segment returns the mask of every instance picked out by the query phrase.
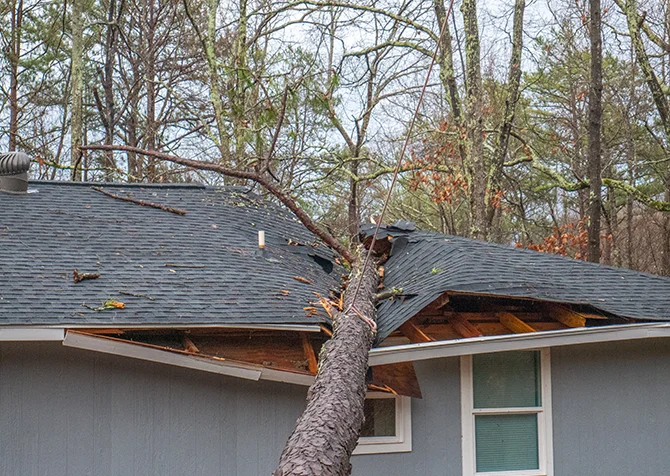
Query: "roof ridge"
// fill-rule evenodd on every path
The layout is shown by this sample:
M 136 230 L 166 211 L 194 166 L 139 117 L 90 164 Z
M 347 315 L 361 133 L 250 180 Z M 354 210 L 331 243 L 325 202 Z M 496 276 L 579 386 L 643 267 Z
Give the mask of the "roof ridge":
M 135 183 L 113 182 L 72 181 L 56 180 L 29 180 L 29 184 L 38 185 L 72 186 L 75 187 L 87 187 L 96 186 L 100 187 L 133 188 L 191 188 L 195 189 L 218 188 L 229 188 L 227 187 L 216 187 L 198 183 L 143 183 L 139 182 Z M 240 188 L 238 187 L 230 187 L 233 188 Z

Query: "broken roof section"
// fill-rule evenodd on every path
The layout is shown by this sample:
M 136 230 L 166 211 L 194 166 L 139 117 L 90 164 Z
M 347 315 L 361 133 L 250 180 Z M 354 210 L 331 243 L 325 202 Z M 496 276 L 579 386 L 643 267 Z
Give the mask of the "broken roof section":
M 392 243 L 389 260 L 385 264 L 385 289 L 400 288 L 403 293 L 397 298 L 384 301 L 379 306 L 378 341 L 383 340 L 396 329 L 446 292 L 465 293 L 476 295 L 528 299 L 559 303 L 587 305 L 614 316 L 644 320 L 670 320 L 670 279 L 640 272 L 604 266 L 550 254 L 430 232 L 418 231 L 409 222 L 400 222 L 393 226 L 383 226 L 376 239 Z M 363 234 L 369 238 L 374 232 L 374 225 L 364 225 Z
M 185 215 L 112 198 L 92 189 L 91 184 L 32 182 L 27 195 L 0 194 L 0 325 L 127 326 L 271 325 L 276 324 L 303 325 L 329 323 L 329 317 L 319 305 L 317 293 L 324 295 L 340 286 L 342 270 L 334 261 L 334 254 L 287 211 L 241 188 L 216 188 L 197 185 L 102 185 L 105 191 L 123 197 L 186 211 Z M 80 273 L 100 274 L 100 278 L 73 282 L 74 268 Z M 266 248 L 262 255 L 258 248 L 258 231 L 265 231 Z

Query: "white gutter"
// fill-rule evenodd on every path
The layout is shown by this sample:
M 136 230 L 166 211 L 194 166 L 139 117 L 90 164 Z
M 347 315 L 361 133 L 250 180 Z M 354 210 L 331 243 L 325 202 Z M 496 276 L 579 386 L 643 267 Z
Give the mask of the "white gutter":
M 13 341 L 19 341 L 23 342 L 28 341 L 61 341 L 64 339 L 65 329 L 44 328 L 22 327 L 0 327 L 0 342 Z
M 142 344 L 126 342 L 112 338 L 87 335 L 75 332 L 67 332 L 62 342 L 63 346 L 93 351 L 170 365 L 214 373 L 256 381 L 261 380 L 275 381 L 310 386 L 315 377 L 309 375 L 265 368 L 260 366 L 248 365 L 210 358 L 178 353 L 150 347 Z
M 618 341 L 659 337 L 670 337 L 670 323 L 642 323 L 586 328 L 578 328 L 522 334 L 480 337 L 375 348 L 370 351 L 369 358 L 369 365 L 379 365 L 439 358 L 516 350 L 525 350 L 568 345 Z

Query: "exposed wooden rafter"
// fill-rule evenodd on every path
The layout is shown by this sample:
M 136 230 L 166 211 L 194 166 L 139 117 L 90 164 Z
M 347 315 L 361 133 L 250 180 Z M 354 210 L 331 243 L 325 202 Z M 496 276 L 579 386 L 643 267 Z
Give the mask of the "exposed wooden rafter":
M 513 314 L 509 312 L 500 312 L 499 315 L 499 320 L 501 324 L 511 331 L 515 333 L 523 333 L 536 332 L 536 330 L 525 322 L 520 319 Z
M 584 327 L 586 324 L 586 319 L 584 316 L 565 307 L 556 305 L 550 307 L 549 313 L 550 317 L 559 322 L 569 327 L 575 328 L 578 327 Z
M 478 328 L 463 317 L 459 315 L 454 315 L 450 317 L 449 316 L 448 320 L 450 324 L 462 337 L 467 338 L 479 337 L 483 335 Z
M 316 374 L 318 371 L 318 363 L 317 358 L 315 354 L 314 349 L 308 337 L 305 333 L 301 333 L 303 348 L 308 364 L 308 370 L 312 373 Z
M 406 322 L 399 327 L 400 332 L 409 339 L 411 343 L 427 342 L 431 342 L 436 340 L 425 334 L 418 326 L 416 326 L 411 320 Z

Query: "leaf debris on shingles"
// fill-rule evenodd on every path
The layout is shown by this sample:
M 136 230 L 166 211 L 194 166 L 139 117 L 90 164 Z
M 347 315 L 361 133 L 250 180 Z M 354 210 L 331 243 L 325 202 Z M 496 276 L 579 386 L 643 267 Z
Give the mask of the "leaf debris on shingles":
M 78 283 L 85 280 L 89 280 L 96 279 L 100 277 L 100 273 L 79 273 L 77 269 L 74 269 L 73 273 L 73 277 L 74 283 Z
M 102 303 L 102 306 L 96 308 L 88 305 L 82 302 L 82 306 L 88 309 L 95 311 L 102 311 L 116 309 L 125 309 L 125 303 L 111 299 L 108 299 Z
M 294 276 L 293 279 L 306 284 L 313 284 L 313 282 L 303 277 L 299 276 Z

